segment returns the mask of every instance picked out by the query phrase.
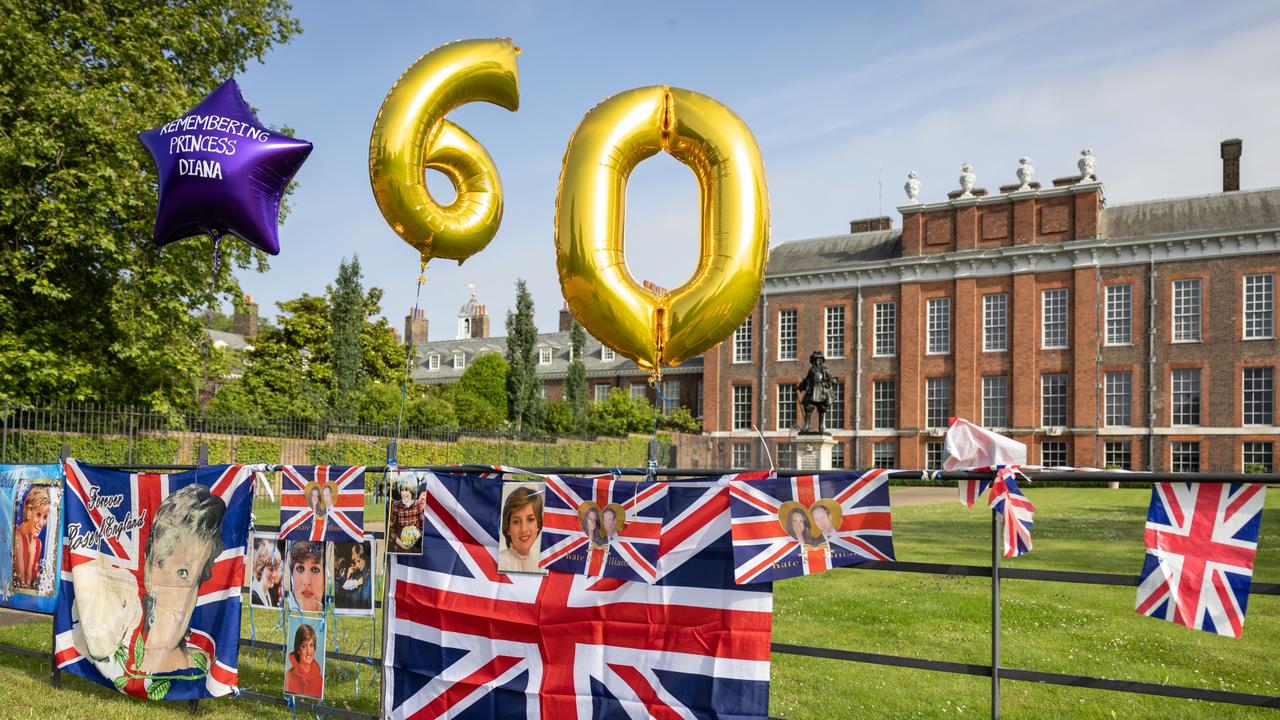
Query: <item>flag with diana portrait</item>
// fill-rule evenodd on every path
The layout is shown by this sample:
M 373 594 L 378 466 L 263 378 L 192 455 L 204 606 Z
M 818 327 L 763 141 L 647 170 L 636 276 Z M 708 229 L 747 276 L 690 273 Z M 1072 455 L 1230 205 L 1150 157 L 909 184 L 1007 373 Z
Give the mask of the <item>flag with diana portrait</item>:
M 229 695 L 236 690 L 242 591 L 252 493 L 250 468 L 240 465 L 211 466 L 177 474 L 131 473 L 108 470 L 70 460 L 66 464 L 65 556 L 54 626 L 55 662 L 62 669 L 127 694 L 148 699 L 189 700 Z
M 298 466 L 286 465 L 282 469 L 280 524 L 280 538 L 289 541 L 359 541 L 363 539 L 365 467 L 319 466 Z

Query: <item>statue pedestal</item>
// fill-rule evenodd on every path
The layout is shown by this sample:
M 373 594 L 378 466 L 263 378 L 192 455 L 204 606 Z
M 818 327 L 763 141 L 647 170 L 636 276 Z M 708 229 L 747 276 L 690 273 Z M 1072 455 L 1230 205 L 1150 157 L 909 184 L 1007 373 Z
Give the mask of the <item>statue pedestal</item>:
M 794 440 L 796 454 L 796 470 L 825 471 L 832 469 L 832 452 L 836 442 L 831 436 L 824 434 L 797 434 Z

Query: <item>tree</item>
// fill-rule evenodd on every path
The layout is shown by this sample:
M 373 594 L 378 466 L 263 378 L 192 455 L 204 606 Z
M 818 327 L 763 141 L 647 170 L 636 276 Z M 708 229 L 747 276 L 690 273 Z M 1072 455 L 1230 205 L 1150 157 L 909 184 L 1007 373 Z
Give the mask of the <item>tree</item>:
M 51 398 L 141 403 L 163 411 L 194 407 L 205 340 L 200 312 L 210 301 L 212 242 L 207 238 L 190 239 L 159 249 L 149 243 L 156 204 L 156 180 L 150 159 L 135 136 L 183 114 L 216 86 L 301 30 L 284 0 L 195 0 L 183 3 L 80 3 L 68 6 L 24 0 L 4 0 L 0 10 L 0 222 L 0 395 L 23 400 Z M 240 295 L 233 269 L 265 266 L 265 255 L 231 238 L 222 244 L 224 261 L 213 282 L 220 297 Z
M 458 388 L 486 401 L 495 408 L 502 412 L 502 417 L 506 417 L 505 409 L 507 401 L 506 388 L 509 367 L 508 362 L 498 353 L 485 353 L 473 359 L 457 383 Z
M 407 426 L 430 431 L 452 431 L 458 429 L 459 422 L 452 404 L 435 392 L 428 392 L 420 398 L 414 400 L 406 405 L 404 421 Z
M 516 309 L 508 312 L 506 320 L 507 340 L 507 358 L 509 365 L 506 385 L 508 416 L 518 430 L 534 427 L 539 411 L 538 407 L 540 381 L 536 374 L 536 352 L 537 333 L 534 321 L 532 298 L 523 279 L 518 279 L 516 285 Z
M 572 358 L 569 364 L 564 386 L 564 394 L 572 412 L 573 431 L 579 432 L 585 428 L 587 423 L 587 389 L 584 354 L 586 334 L 576 319 L 572 323 L 570 333 L 572 352 Z
M 366 316 L 366 300 L 361 283 L 361 275 L 358 257 L 353 256 L 351 261 L 341 260 L 336 279 L 329 292 L 332 342 L 332 361 L 335 383 L 332 407 L 332 417 L 339 422 L 351 422 L 356 415 L 357 394 L 364 380 L 361 370 L 362 360 L 362 331 Z
M 635 432 L 652 432 L 654 419 L 653 408 L 643 399 L 630 397 L 626 392 L 619 388 L 613 388 L 605 401 L 592 405 L 589 412 L 589 429 L 593 434 L 619 436 Z
M 672 413 L 658 416 L 658 428 L 687 433 L 702 433 L 702 428 L 701 424 L 686 407 L 678 407 Z
M 572 406 L 566 401 L 552 401 L 544 404 L 543 428 L 546 432 L 554 434 L 572 434 L 580 431 L 581 426 L 576 423 Z

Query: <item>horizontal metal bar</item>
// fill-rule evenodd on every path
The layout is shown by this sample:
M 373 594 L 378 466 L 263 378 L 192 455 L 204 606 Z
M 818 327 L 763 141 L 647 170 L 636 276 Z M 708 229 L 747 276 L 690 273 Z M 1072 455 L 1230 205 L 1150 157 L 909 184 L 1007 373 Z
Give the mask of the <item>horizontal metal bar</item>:
M 46 661 L 50 659 L 52 654 L 47 651 L 38 650 L 5 644 L 0 643 L 0 651 L 38 659 Z
M 1133 482 L 1140 483 L 1163 482 L 1243 483 L 1280 484 L 1280 474 L 1220 473 L 1126 472 L 1082 470 L 1040 470 L 1030 469 L 1025 472 L 1032 481 L 1069 482 Z M 716 477 L 762 470 L 677 468 L 658 468 L 651 471 L 645 468 L 596 467 L 528 467 L 515 469 L 533 474 L 588 475 L 614 474 L 625 476 L 693 477 Z M 933 481 L 943 484 L 960 480 L 974 480 L 991 479 L 991 471 L 929 471 L 891 470 L 888 477 L 893 480 L 916 480 Z M 382 473 L 392 471 L 420 471 L 452 473 L 500 472 L 484 465 L 435 465 L 414 467 L 366 466 L 366 473 Z M 127 471 L 160 470 L 194 470 L 196 465 L 96 465 L 100 468 Z M 774 471 L 779 478 L 814 475 L 814 470 L 778 469 Z M 277 471 L 283 466 L 270 464 L 267 471 Z M 822 472 L 842 472 L 837 469 Z
M 290 699 L 282 696 L 269 695 L 253 691 L 243 690 L 239 692 L 239 697 L 266 704 L 288 707 L 294 707 L 296 711 L 311 713 L 318 717 L 324 717 L 345 718 L 351 720 L 378 720 L 378 715 L 357 712 L 323 704 L 322 702 L 308 702 L 298 698 L 291 704 Z
M 1104 573 L 1014 568 L 1002 565 L 1000 571 L 1001 579 L 1012 579 L 1132 587 L 1139 585 L 1138 576 Z M 844 567 L 853 570 L 873 570 L 973 577 L 991 577 L 991 568 L 987 566 L 911 562 L 892 562 L 872 561 Z M 1280 583 L 1252 583 L 1249 595 L 1280 595 Z
M 1004 679 L 1186 699 L 1260 707 L 1280 708 L 1280 697 L 1273 696 L 1123 680 L 1119 680 L 1001 667 L 999 671 L 1000 677 Z M 976 676 L 991 677 L 990 665 L 959 663 L 918 658 L 841 650 L 777 643 L 773 643 L 771 649 L 775 653 L 907 668 Z

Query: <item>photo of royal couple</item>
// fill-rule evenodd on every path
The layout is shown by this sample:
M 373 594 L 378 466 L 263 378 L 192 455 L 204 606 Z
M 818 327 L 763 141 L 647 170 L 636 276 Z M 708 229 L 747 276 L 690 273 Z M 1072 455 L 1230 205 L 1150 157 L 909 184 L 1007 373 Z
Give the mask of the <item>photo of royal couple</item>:
M 626 527 L 626 516 L 625 509 L 619 503 L 611 503 L 601 508 L 595 502 L 589 501 L 581 504 L 577 509 L 580 525 L 592 546 L 600 547 L 607 546 Z
M 785 532 L 800 544 L 802 550 L 827 547 L 830 539 L 835 536 L 843 519 L 843 513 L 836 501 L 829 499 L 819 499 L 809 507 L 793 501 L 783 503 L 778 514 L 778 521 Z

